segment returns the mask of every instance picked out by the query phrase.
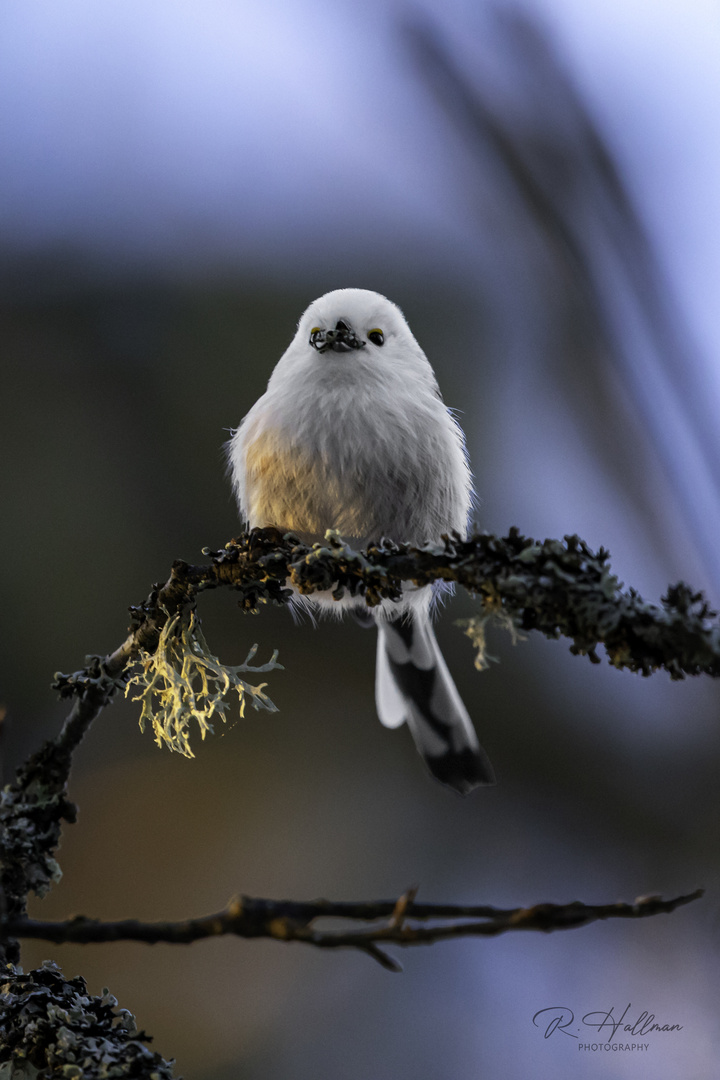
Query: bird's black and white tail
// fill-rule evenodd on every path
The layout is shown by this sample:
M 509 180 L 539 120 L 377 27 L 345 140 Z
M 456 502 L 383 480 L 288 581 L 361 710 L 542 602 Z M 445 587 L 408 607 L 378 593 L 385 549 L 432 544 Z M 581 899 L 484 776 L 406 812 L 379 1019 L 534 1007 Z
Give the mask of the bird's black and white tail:
M 479 743 L 471 721 L 442 656 L 430 620 L 422 614 L 407 614 L 390 621 L 378 620 L 378 643 L 376 677 L 376 702 L 379 718 L 385 727 L 397 727 L 406 721 L 417 748 L 431 772 L 438 780 L 465 795 L 478 786 L 496 782 L 492 765 Z

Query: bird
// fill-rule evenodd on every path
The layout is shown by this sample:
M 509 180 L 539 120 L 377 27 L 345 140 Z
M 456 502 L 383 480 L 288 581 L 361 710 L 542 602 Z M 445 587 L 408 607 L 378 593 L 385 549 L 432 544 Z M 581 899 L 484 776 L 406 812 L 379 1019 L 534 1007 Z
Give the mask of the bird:
M 309 544 L 323 540 L 328 529 L 336 530 L 357 550 L 384 538 L 416 545 L 437 541 L 452 530 L 466 537 L 474 491 L 463 431 L 454 413 L 445 406 L 433 370 L 399 307 L 375 291 L 356 288 L 334 289 L 312 302 L 301 316 L 293 339 L 271 373 L 266 392 L 256 401 L 226 445 L 228 467 L 241 518 L 248 528 L 273 526 Z M 496 779 L 438 645 L 430 616 L 441 587 L 407 585 L 399 602 L 387 600 L 370 609 L 362 596 L 333 599 L 329 592 L 312 594 L 311 608 L 340 615 L 350 611 L 362 625 L 375 625 L 378 630 L 375 693 L 379 721 L 390 729 L 406 724 L 429 771 L 436 779 L 463 795 Z M 296 597 L 295 603 L 301 607 L 309 598 Z

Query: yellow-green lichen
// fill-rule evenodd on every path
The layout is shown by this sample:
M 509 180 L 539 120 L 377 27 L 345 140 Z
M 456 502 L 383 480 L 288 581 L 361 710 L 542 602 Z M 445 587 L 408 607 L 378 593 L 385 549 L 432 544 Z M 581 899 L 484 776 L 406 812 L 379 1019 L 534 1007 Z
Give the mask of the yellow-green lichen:
M 235 666 L 225 665 L 211 653 L 201 629 L 200 621 L 195 612 L 191 611 L 169 617 L 162 630 L 156 651 L 152 654 L 142 651 L 135 662 L 137 669 L 128 681 L 125 691 L 126 697 L 132 686 L 141 691 L 131 699 L 141 703 L 140 727 L 144 732 L 146 724 L 150 722 L 158 746 L 165 746 L 188 757 L 195 757 L 190 745 L 191 723 L 197 721 L 202 739 L 214 730 L 212 720 L 217 717 L 225 721 L 229 705 L 224 697 L 233 689 L 238 695 L 240 716 L 244 716 L 247 701 L 255 708 L 274 712 L 278 709 L 264 692 L 266 684 L 252 685 L 241 678 L 239 673 L 261 673 L 280 668 L 276 650 L 268 663 L 256 666 L 250 664 L 257 650 L 256 644 L 251 648 L 244 663 Z
M 526 639 L 524 634 L 520 632 L 515 621 L 510 614 L 501 609 L 490 608 L 479 615 L 475 615 L 467 619 L 456 620 L 455 624 L 463 630 L 465 635 L 469 637 L 476 652 L 474 663 L 475 668 L 480 671 L 486 670 L 492 662 L 498 662 L 498 658 L 489 654 L 487 650 L 486 629 L 488 624 L 492 623 L 509 633 L 513 645 Z

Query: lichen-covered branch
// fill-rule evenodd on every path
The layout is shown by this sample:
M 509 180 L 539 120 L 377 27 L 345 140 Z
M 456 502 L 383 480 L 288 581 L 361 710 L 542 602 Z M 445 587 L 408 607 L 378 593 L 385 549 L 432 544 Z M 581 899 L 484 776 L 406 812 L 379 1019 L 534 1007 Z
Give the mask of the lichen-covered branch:
M 118 1002 L 107 990 L 100 997 L 90 994 L 82 977 L 66 979 L 54 963 L 46 962 L 38 969 L 26 974 L 10 969 L 0 973 L 0 1080 L 45 1080 L 55 1076 L 64 1080 L 107 1080 L 124 1077 L 134 1080 L 173 1080 L 173 1064 L 148 1048 L 150 1037 L 138 1029 L 133 1015 L 127 1010 L 117 1008 Z
M 60 838 L 62 822 L 75 822 L 77 807 L 67 798 L 67 787 L 73 754 L 93 720 L 112 696 L 117 683 L 104 671 L 100 658 L 88 658 L 88 666 L 83 674 L 84 684 L 59 735 L 46 743 L 19 768 L 14 783 L 6 785 L 0 796 L 0 892 L 3 918 L 11 921 L 24 917 L 29 892 L 42 897 L 60 876 L 60 869 L 54 857 Z M 0 964 L 17 962 L 19 955 L 18 943 L 4 934 L 0 942 Z
M 391 971 L 401 970 L 396 961 L 382 950 L 385 945 L 418 946 L 456 938 L 496 936 L 510 931 L 529 930 L 547 932 L 578 927 L 595 921 L 616 918 L 641 918 L 670 912 L 703 896 L 703 890 L 666 900 L 658 896 L 640 897 L 633 903 L 590 905 L 575 901 L 565 905 L 545 903 L 526 908 L 500 909 L 486 905 L 458 906 L 443 904 L 417 904 L 413 888 L 395 901 L 351 903 L 279 901 L 239 897 L 218 913 L 186 921 L 144 923 L 134 920 L 103 922 L 83 917 L 55 923 L 27 919 L 10 926 L 9 931 L 17 937 L 81 944 L 129 940 L 154 944 L 159 942 L 182 944 L 223 935 L 302 942 L 320 948 L 353 948 L 366 952 Z M 375 925 L 336 929 L 319 928 L 313 924 L 319 919 Z
M 633 904 L 587 905 L 578 902 L 513 909 L 417 904 L 412 890 L 395 902 L 347 904 L 240 899 L 216 915 L 180 923 L 99 922 L 81 917 L 57 925 L 26 918 L 28 893 L 43 895 L 61 873 L 54 857 L 63 821 L 75 821 L 76 808 L 66 795 L 73 753 L 91 724 L 118 689 L 139 688 L 143 717 L 152 723 L 158 739 L 188 753 L 188 721 L 194 717 L 204 734 L 226 707 L 223 695 L 234 688 L 242 707 L 274 708 L 263 688 L 244 681 L 240 673 L 269 671 L 278 666 L 274 655 L 266 665 L 253 665 L 254 648 L 243 664 L 227 668 L 208 649 L 195 608 L 201 591 L 226 586 L 239 594 L 241 609 L 254 612 L 264 603 L 286 604 L 295 592 L 305 596 L 319 590 L 362 597 L 370 608 L 384 599 L 399 600 L 405 583 L 456 582 L 479 600 L 479 613 L 465 624 L 483 666 L 485 625 L 493 620 L 518 637 L 531 630 L 572 640 L 571 650 L 598 662 L 597 647 L 602 643 L 612 664 L 645 674 L 664 668 L 674 679 L 690 674 L 720 675 L 720 629 L 702 596 L 681 584 L 670 589 L 659 605 L 648 604 L 632 589 L 624 591 L 610 571 L 607 552 L 594 553 L 576 536 L 536 543 L 513 530 L 506 536 L 445 537 L 442 544 L 416 548 L 384 541 L 357 553 L 331 532 L 324 543 L 308 547 L 290 535 L 267 528 L 239 536 L 202 566 L 176 562 L 166 583 L 155 585 L 145 603 L 131 609 L 132 623 L 125 641 L 107 657 L 90 656 L 83 669 L 54 680 L 61 696 L 75 699 L 62 731 L 27 760 L 0 799 L 0 949 L 5 967 L 0 989 L 0 1078 L 62 1075 L 90 1080 L 107 1076 L 170 1077 L 171 1063 L 148 1051 L 129 1014 L 116 1011 L 114 999 L 88 996 L 82 980 L 66 980 L 52 964 L 24 975 L 13 967 L 19 957 L 19 938 L 34 937 L 59 942 L 131 940 L 185 942 L 222 934 L 303 942 L 321 948 L 351 948 L 363 951 L 391 970 L 400 968 L 384 947 L 428 944 L 450 938 L 494 935 L 518 929 L 558 930 L 609 918 L 636 918 L 666 912 L 700 897 L 701 891 L 669 900 L 642 898 Z M 342 918 L 339 930 L 317 926 L 319 918 Z
M 72 753 L 91 723 L 118 688 L 143 682 L 128 666 L 135 661 L 144 667 L 143 716 L 152 720 L 157 737 L 187 751 L 187 720 L 193 714 L 205 732 L 213 714 L 223 715 L 222 692 L 234 686 L 241 699 L 261 708 L 273 708 L 262 687 L 243 682 L 238 672 L 270 670 L 276 661 L 254 668 L 246 664 L 227 669 L 207 649 L 195 611 L 198 595 L 208 588 L 227 587 L 239 594 L 242 610 L 255 611 L 264 603 L 287 604 L 293 589 L 305 596 L 319 590 L 362 597 L 371 608 L 382 599 L 400 599 L 404 583 L 456 582 L 479 600 L 479 612 L 466 629 L 478 647 L 481 664 L 486 623 L 494 619 L 517 635 L 536 629 L 551 638 L 569 637 L 572 651 L 598 662 L 597 648 L 602 643 L 612 665 L 647 674 L 663 668 L 675 679 L 690 674 L 720 675 L 720 628 L 702 596 L 681 583 L 669 589 L 659 605 L 647 603 L 633 589 L 623 590 L 610 569 L 607 551 L 592 552 L 577 536 L 537 543 L 512 529 L 505 538 L 480 533 L 467 540 L 452 535 L 439 544 L 417 548 L 385 541 L 356 553 L 335 534 L 328 533 L 325 543 L 309 547 L 275 529 L 256 529 L 233 540 L 201 566 L 176 561 L 166 584 L 155 586 L 145 602 L 131 609 L 132 625 L 124 642 L 107 657 L 89 656 L 85 668 L 71 675 L 57 675 L 55 685 L 62 696 L 77 698 L 61 734 L 36 752 L 3 793 L 0 814 L 3 906 L 8 921 L 23 919 L 28 891 L 42 895 L 59 871 L 53 857 L 63 820 L 73 820 L 74 810 L 65 793 Z M 11 961 L 18 950 L 10 943 L 8 957 Z
M 415 547 L 383 541 L 362 552 L 353 551 L 337 534 L 329 532 L 324 543 L 308 547 L 293 536 L 268 527 L 243 534 L 215 552 L 206 551 L 212 561 L 200 566 L 177 561 L 166 584 L 154 588 L 145 603 L 130 609 L 134 620 L 129 636 L 117 650 L 102 660 L 102 670 L 112 679 L 122 682 L 127 662 L 155 652 L 164 625 L 176 613 L 193 608 L 199 593 L 208 588 L 228 587 L 239 594 L 241 609 L 256 612 L 263 603 L 284 604 L 291 600 L 292 590 L 307 597 L 318 591 L 362 597 L 371 608 L 384 599 L 400 600 L 404 582 L 421 586 L 441 581 L 456 583 L 479 600 L 480 610 L 468 631 L 478 645 L 482 643 L 484 625 L 492 619 L 519 635 L 535 630 L 551 638 L 568 637 L 572 652 L 599 662 L 597 650 L 602 644 L 612 665 L 647 675 L 663 669 L 674 679 L 697 674 L 720 675 L 720 624 L 702 595 L 681 582 L 669 588 L 659 604 L 647 602 L 632 588 L 624 589 L 611 570 L 607 550 L 592 551 L 577 535 L 537 542 L 512 529 L 505 538 L 480 532 L 464 541 L 457 535 L 445 537 L 442 544 Z M 88 668 L 71 676 L 58 676 L 56 684 L 62 694 L 81 693 L 92 675 Z

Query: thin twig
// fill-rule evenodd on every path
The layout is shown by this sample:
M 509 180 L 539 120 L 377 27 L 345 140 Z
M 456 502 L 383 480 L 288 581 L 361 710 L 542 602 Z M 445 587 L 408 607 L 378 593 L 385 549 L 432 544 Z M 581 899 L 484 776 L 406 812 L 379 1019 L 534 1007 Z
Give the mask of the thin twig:
M 691 893 L 666 900 L 658 896 L 640 897 L 633 903 L 590 905 L 575 901 L 565 905 L 545 903 L 525 908 L 499 909 L 483 905 L 475 906 L 416 904 L 409 889 L 398 901 L 351 903 L 278 901 L 244 897 L 234 898 L 224 910 L 207 916 L 178 922 L 145 923 L 135 920 L 103 922 L 80 916 L 64 922 L 29 920 L 8 922 L 5 933 L 17 938 L 31 938 L 77 944 L 123 941 L 182 944 L 224 935 L 302 942 L 320 948 L 355 948 L 367 953 L 391 970 L 399 970 L 399 965 L 380 948 L 391 944 L 405 947 L 430 944 L 455 938 L 490 937 L 511 931 L 526 930 L 548 932 L 579 927 L 595 921 L 616 918 L 637 919 L 670 912 L 703 896 L 702 888 Z M 366 923 L 372 921 L 375 925 L 337 929 L 318 929 L 313 922 L 328 918 Z

